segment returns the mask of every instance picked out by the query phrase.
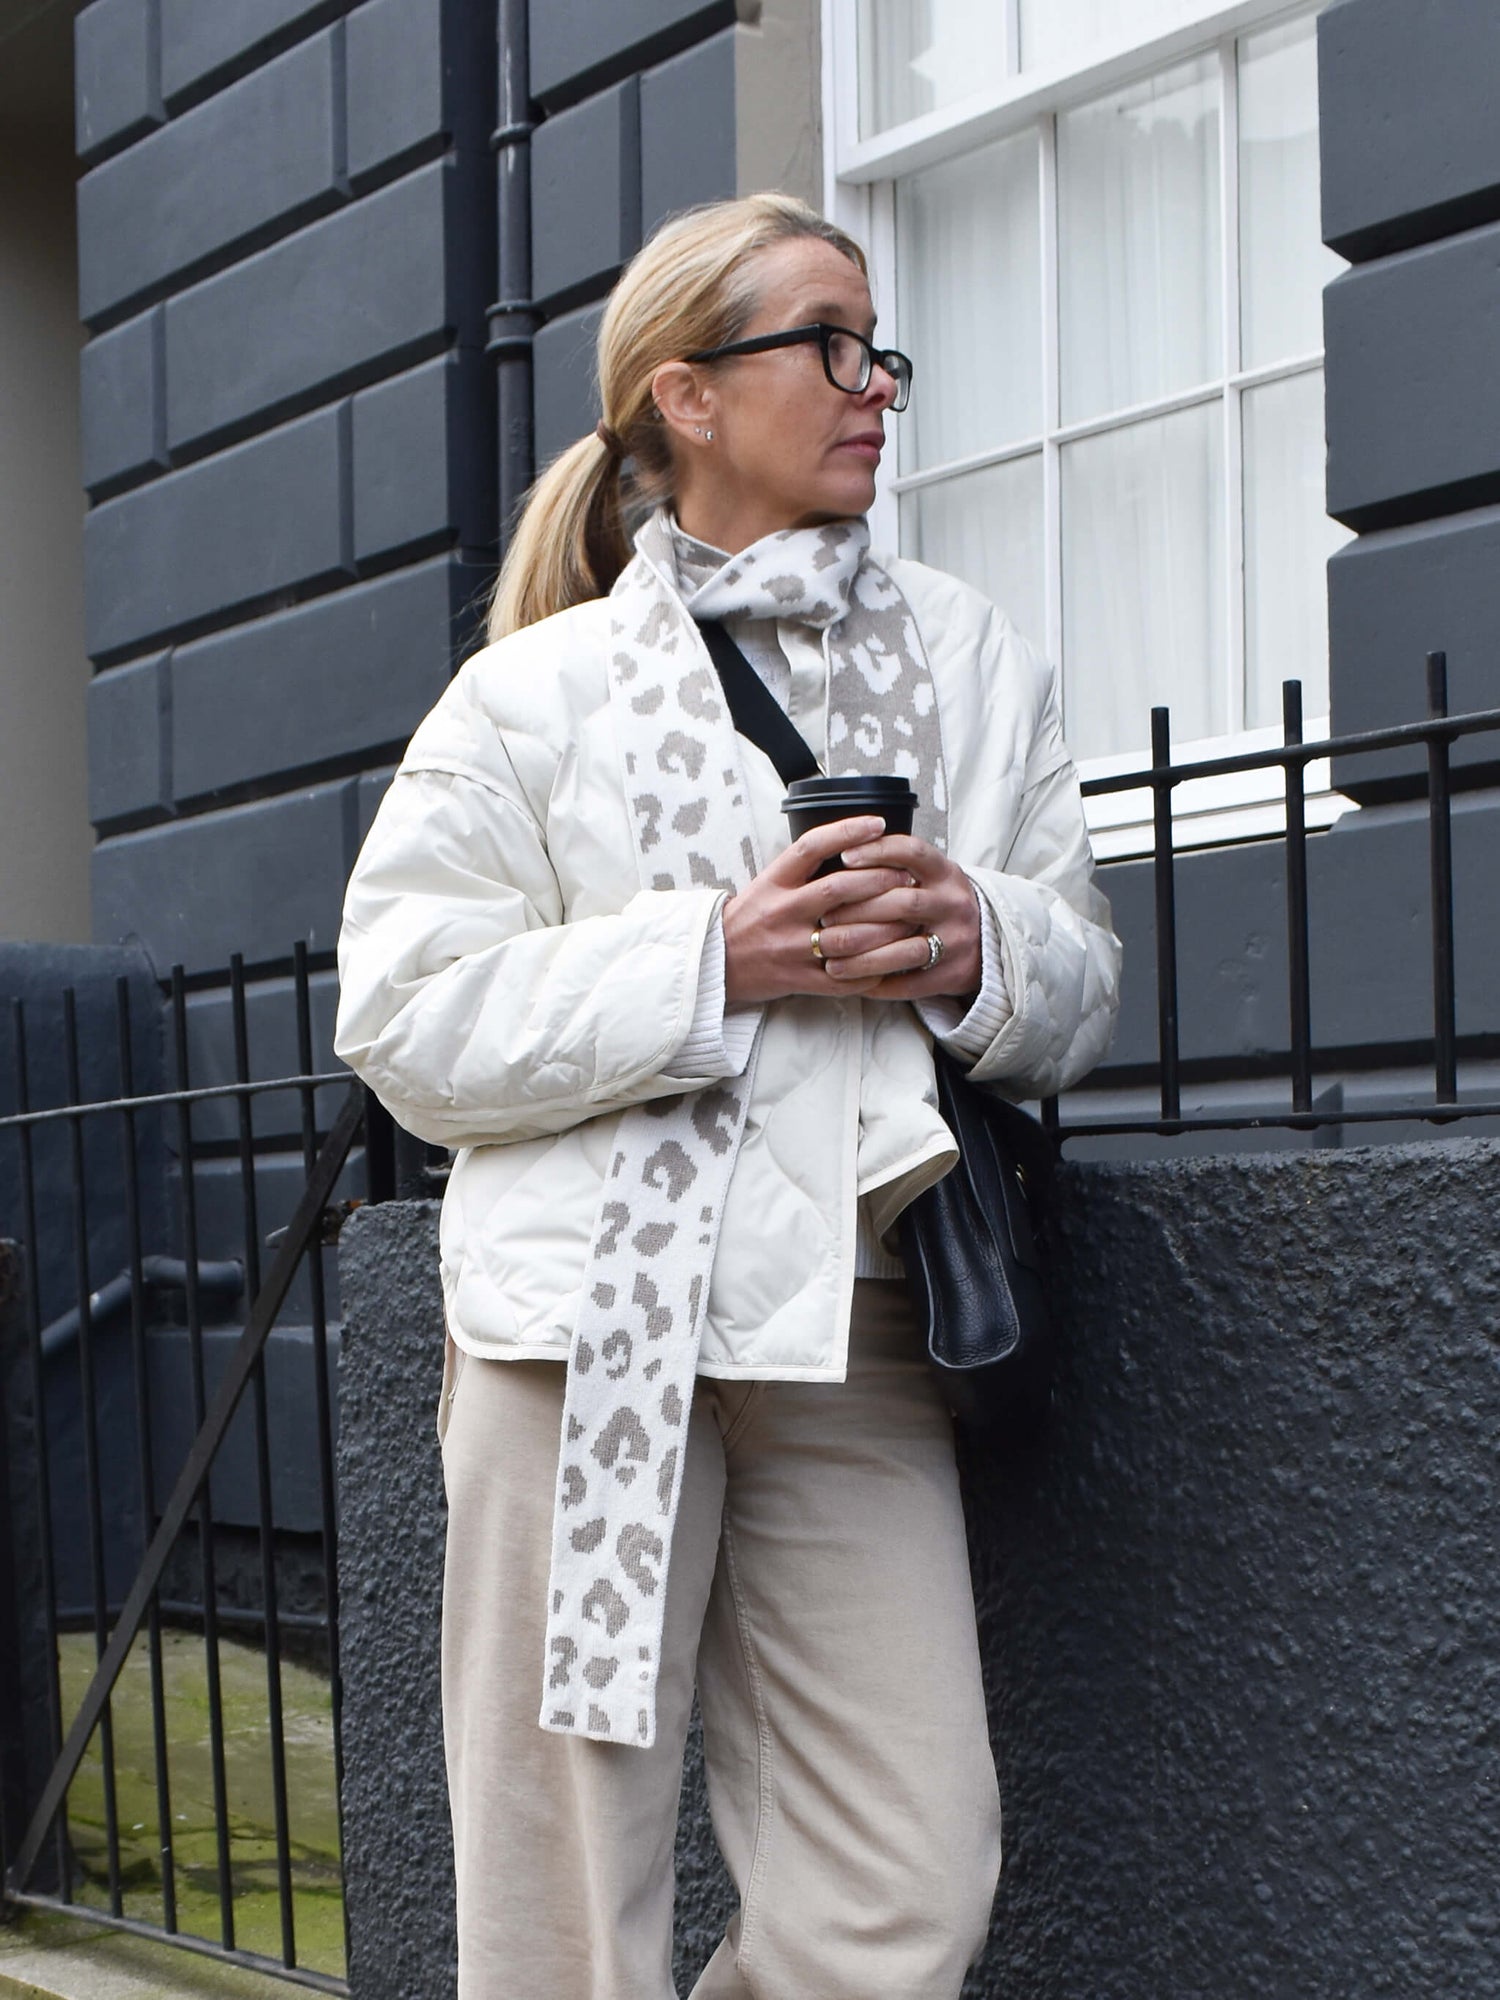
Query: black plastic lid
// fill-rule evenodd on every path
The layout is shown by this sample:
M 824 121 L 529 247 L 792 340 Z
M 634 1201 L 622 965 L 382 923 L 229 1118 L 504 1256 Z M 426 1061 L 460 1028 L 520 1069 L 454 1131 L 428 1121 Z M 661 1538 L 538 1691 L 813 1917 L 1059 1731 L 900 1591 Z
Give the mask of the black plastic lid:
M 881 774 L 855 774 L 834 778 L 820 775 L 791 782 L 787 789 L 787 804 L 820 803 L 846 795 L 863 800 L 915 800 L 916 795 L 906 777 Z

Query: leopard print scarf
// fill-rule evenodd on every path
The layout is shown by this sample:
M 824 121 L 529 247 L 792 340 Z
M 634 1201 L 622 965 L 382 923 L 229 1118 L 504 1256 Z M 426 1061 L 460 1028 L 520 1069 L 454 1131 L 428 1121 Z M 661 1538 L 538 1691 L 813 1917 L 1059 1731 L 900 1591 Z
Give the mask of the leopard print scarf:
M 541 1726 L 550 1730 L 646 1747 L 653 1743 L 667 1573 L 702 1326 L 722 1209 L 742 1136 L 757 1058 L 754 1048 L 743 1074 L 685 1095 L 661 1097 L 621 1115 L 570 1346 L 554 1516 Z M 761 867 L 742 771 L 741 749 L 695 619 L 735 615 L 796 620 L 823 631 L 829 665 L 828 770 L 906 774 L 920 798 L 917 832 L 945 846 L 946 784 L 934 689 L 909 607 L 890 577 L 870 557 L 864 520 L 773 533 L 733 557 L 685 603 L 679 593 L 669 520 L 660 510 L 644 526 L 611 598 L 610 701 L 643 888 L 740 890 Z

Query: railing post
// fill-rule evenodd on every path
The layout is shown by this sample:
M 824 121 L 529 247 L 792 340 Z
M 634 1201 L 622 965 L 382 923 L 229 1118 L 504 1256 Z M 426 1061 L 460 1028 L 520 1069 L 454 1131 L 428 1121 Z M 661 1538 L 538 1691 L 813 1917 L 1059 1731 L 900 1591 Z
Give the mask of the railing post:
M 45 1468 L 38 1445 L 26 1258 L 21 1244 L 0 1239 L 0 1855 L 8 1862 L 19 1850 L 52 1757 L 53 1719 L 49 1697 L 50 1647 L 41 1505 Z
M 1305 764 L 1289 758 L 1285 766 L 1287 903 L 1290 1033 L 1293 1111 L 1301 1114 L 1312 1110 L 1308 896 L 1305 809 Z M 1302 690 L 1300 680 L 1283 681 L 1284 747 L 1300 747 L 1303 742 Z
M 1170 720 L 1168 707 L 1158 706 L 1151 710 L 1151 730 L 1157 995 L 1161 1117 L 1164 1122 L 1175 1122 L 1180 1115 L 1179 1038 L 1172 799 Z
M 1427 742 L 1428 772 L 1433 980 L 1435 1099 L 1440 1104 L 1456 1103 L 1456 1012 L 1454 958 L 1450 775 L 1450 750 L 1447 734 L 1434 732 Z M 1447 666 L 1445 651 L 1432 651 L 1426 657 L 1428 712 L 1430 720 L 1445 719 L 1448 713 Z

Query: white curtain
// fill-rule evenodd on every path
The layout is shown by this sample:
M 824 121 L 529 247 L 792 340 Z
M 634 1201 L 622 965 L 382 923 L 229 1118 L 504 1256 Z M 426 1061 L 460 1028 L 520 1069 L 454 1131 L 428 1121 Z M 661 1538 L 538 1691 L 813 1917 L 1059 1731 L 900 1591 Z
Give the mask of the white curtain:
M 858 17 L 860 132 L 866 138 L 1002 82 L 1006 73 L 1003 5 L 1000 0 L 860 0 Z
M 1042 460 L 1038 452 L 902 494 L 900 502 L 900 542 L 905 553 L 944 569 L 972 584 L 999 606 L 1039 649 L 1045 645 Z
M 898 424 L 901 470 L 911 472 L 1039 435 L 1042 424 L 1042 364 L 1039 136 L 1032 130 L 921 172 L 897 183 L 898 342 L 915 363 L 912 403 Z
M 1186 741 L 1227 730 L 1225 539 L 1222 497 L 1222 403 L 1215 402 L 1101 433 L 1067 445 L 1063 453 L 1063 674 L 1066 734 L 1076 757 L 1148 747 L 1150 705 L 1168 703 L 1175 738 Z
M 1252 368 L 1322 350 L 1321 290 L 1345 265 L 1321 241 L 1315 20 L 1308 19 L 1242 38 L 1238 50 L 1242 366 Z
M 1063 422 L 1079 421 L 1210 381 L 1222 373 L 1222 285 L 1219 177 L 1219 89 L 1216 62 L 1205 57 L 1058 117 L 1059 264 Z

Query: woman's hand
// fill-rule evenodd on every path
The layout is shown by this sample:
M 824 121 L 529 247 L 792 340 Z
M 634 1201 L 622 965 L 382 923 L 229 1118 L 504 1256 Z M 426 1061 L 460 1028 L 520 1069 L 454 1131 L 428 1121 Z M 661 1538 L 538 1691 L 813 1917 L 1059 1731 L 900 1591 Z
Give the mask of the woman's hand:
M 982 980 L 981 925 L 976 891 L 965 872 L 930 844 L 908 835 L 882 835 L 844 852 L 845 871 L 815 886 L 835 892 L 840 900 L 827 909 L 820 934 L 830 982 L 841 990 L 852 982 L 868 997 L 908 1001 L 946 995 L 970 998 L 978 992 Z M 941 938 L 943 951 L 936 964 L 930 964 L 929 934 Z M 865 893 L 865 883 L 875 879 L 882 885 L 874 895 Z
M 877 990 L 888 968 L 881 963 L 863 976 L 849 972 L 847 941 L 837 955 L 821 937 L 822 960 L 812 952 L 812 935 L 835 903 L 847 912 L 868 907 L 910 881 L 910 863 L 886 867 L 866 860 L 857 874 L 812 878 L 822 862 L 842 853 L 867 855 L 883 834 L 883 820 L 865 815 L 819 827 L 802 836 L 722 907 L 727 1001 L 762 1002 L 800 993 L 838 998 Z M 885 947 L 904 952 L 903 965 L 914 962 L 910 923 L 874 915 L 849 928 L 858 940 L 855 948 L 869 957 Z
M 981 980 L 980 925 L 976 895 L 965 873 L 929 844 L 906 835 L 885 835 L 880 818 L 859 817 L 816 828 L 805 834 L 725 904 L 722 915 L 726 960 L 726 998 L 731 1002 L 760 1002 L 795 994 L 906 1000 L 946 994 L 969 996 L 977 991 Z M 817 867 L 836 854 L 844 857 L 844 871 L 813 880 Z M 929 966 L 928 934 L 940 935 L 945 949 L 936 966 Z M 811 949 L 816 930 L 822 959 Z

